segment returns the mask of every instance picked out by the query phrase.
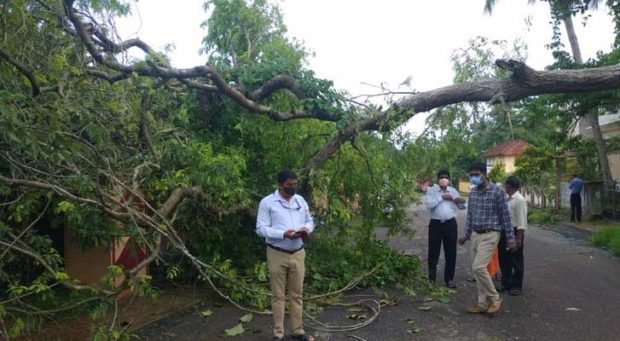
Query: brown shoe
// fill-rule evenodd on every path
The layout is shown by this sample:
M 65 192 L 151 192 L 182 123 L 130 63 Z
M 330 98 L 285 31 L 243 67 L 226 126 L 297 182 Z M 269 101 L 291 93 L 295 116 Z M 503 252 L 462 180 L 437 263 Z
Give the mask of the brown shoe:
M 479 314 L 486 313 L 488 309 L 485 307 L 480 305 L 480 304 L 476 304 L 472 306 L 467 308 L 466 311 L 467 313 L 472 314 Z
M 496 313 L 500 309 L 502 301 L 500 300 L 502 299 L 497 299 L 499 300 L 492 301 L 488 308 L 486 312 L 490 314 Z

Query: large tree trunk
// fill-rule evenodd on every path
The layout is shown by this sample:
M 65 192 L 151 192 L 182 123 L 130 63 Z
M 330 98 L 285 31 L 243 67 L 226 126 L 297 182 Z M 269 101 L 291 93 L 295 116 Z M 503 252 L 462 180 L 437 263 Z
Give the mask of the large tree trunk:
M 613 180 L 611 174 L 605 143 L 599 124 L 598 108 L 592 108 L 583 118 L 589 123 L 592 130 L 592 136 L 595 142 L 598 156 L 599 164 L 605 185 L 609 184 Z M 571 15 L 569 13 L 563 20 L 575 62 L 579 65 L 583 65 L 583 59 L 581 53 L 579 43 L 575 31 Z

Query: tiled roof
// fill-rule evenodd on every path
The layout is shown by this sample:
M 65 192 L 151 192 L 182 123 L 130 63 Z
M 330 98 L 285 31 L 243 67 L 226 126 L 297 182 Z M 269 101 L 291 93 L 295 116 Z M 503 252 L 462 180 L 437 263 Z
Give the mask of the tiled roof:
M 509 141 L 496 146 L 488 151 L 483 155 L 486 157 L 491 157 L 504 155 L 508 156 L 513 155 L 519 155 L 523 153 L 523 152 L 529 145 L 525 142 L 521 140 L 512 140 L 514 141 Z

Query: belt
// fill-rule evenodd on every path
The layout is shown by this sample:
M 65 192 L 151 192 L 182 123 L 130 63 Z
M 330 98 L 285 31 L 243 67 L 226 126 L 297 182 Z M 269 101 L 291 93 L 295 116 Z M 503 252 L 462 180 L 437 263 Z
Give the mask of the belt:
M 443 223 L 450 222 L 456 219 L 454 217 L 446 220 L 432 219 L 431 218 L 431 222 L 436 222 Z
M 268 247 L 278 251 L 290 254 L 293 254 L 303 249 L 303 246 L 295 250 L 288 250 L 280 248 L 270 244 L 267 244 Z
M 474 229 L 474 233 L 475 232 L 479 234 L 484 234 L 490 232 L 498 232 L 497 230 L 491 229 Z

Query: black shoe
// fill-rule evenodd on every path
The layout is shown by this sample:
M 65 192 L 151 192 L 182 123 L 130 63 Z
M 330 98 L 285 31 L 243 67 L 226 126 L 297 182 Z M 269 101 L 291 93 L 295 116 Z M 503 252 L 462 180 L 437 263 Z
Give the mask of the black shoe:
M 292 335 L 291 337 L 293 340 L 306 341 L 314 340 L 314 338 L 306 336 L 305 334 L 301 334 L 299 335 Z
M 518 296 L 522 295 L 522 289 L 518 288 L 514 288 L 510 290 L 509 293 L 512 296 Z
M 447 282 L 446 285 L 448 288 L 452 288 L 453 289 L 457 288 L 457 286 L 453 280 L 451 280 Z
M 283 341 L 284 339 L 285 338 L 281 338 L 274 336 L 272 339 L 272 341 Z

